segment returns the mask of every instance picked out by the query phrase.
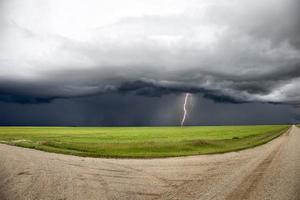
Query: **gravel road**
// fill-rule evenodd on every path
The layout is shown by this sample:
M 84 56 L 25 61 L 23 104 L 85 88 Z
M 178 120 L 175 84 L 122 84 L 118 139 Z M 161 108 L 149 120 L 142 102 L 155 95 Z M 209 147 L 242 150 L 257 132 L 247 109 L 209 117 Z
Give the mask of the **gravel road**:
M 276 139 L 264 145 L 251 149 L 223 154 L 194 156 L 176 158 L 154 159 L 108 159 L 86 158 L 51 153 L 0 144 L 0 200 L 67 200 L 122 199 L 134 200 L 139 199 L 176 199 L 180 200 L 197 199 L 225 199 L 230 200 L 249 199 L 258 200 L 262 199 L 279 200 L 300 200 L 300 129 L 294 125 L 288 132 Z

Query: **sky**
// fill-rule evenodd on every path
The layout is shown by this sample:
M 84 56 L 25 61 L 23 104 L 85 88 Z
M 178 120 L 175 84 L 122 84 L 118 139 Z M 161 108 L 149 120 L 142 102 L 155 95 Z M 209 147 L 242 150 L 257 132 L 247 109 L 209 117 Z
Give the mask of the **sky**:
M 188 106 L 189 113 L 186 125 L 259 124 L 295 123 L 300 122 L 300 2 L 296 0 L 173 0 L 112 0 L 108 1 L 98 0 L 22 0 L 0 0 L 0 125 L 64 125 L 97 126 L 134 126 L 179 125 L 182 115 L 182 107 L 185 93 L 192 93 L 192 100 Z

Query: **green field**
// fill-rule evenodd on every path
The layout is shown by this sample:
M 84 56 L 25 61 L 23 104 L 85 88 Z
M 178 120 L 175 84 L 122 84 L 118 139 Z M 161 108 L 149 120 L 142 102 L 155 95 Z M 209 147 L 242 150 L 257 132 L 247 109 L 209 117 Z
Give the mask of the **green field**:
M 286 131 L 290 127 L 287 125 L 267 125 L 265 126 L 219 126 L 179 127 L 82 127 L 0 127 L 0 143 L 4 143 L 19 146 L 37 149 L 52 152 L 76 155 L 80 156 L 103 157 L 138 157 L 143 158 L 160 157 L 179 156 L 203 154 L 219 153 L 239 150 L 256 146 L 268 142 Z

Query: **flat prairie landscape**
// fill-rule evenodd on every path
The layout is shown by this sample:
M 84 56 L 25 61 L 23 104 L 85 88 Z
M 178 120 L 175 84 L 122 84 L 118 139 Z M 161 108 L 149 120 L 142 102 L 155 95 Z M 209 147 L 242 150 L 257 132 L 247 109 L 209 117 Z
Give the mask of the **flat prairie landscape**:
M 8 144 L 52 152 L 82 156 L 99 157 L 147 158 L 160 157 L 183 156 L 190 155 L 205 154 L 222 153 L 232 151 L 241 150 L 263 144 L 277 137 L 288 130 L 288 125 L 263 125 L 259 126 L 212 126 L 176 127 L 0 127 L 0 143 Z
M 300 138 L 300 129 L 293 125 L 289 130 L 275 139 L 263 145 L 245 150 L 221 154 L 151 159 L 115 159 L 82 157 L 45 152 L 3 144 L 0 144 L 0 200 L 9 200 L 39 199 L 48 200 L 80 200 L 84 199 L 97 200 L 110 200 L 114 199 L 135 200 L 200 200 L 263 200 L 267 199 L 278 200 L 300 200 L 300 148 L 299 144 Z M 199 131 L 199 136 L 186 132 L 197 139 L 202 138 L 224 138 L 231 138 L 233 135 L 248 138 L 260 136 L 262 138 L 266 137 L 268 131 L 274 137 L 287 127 L 283 126 L 260 126 L 258 127 L 198 127 L 190 128 Z M 34 138 L 38 141 L 50 136 L 65 142 L 69 133 L 73 140 L 81 135 L 87 137 L 93 129 L 100 135 L 99 130 L 112 130 L 99 128 L 92 129 L 86 133 L 81 133 L 85 128 L 75 134 L 78 129 L 65 128 L 71 132 L 63 132 L 63 128 L 56 128 L 60 130 L 55 134 L 55 128 L 45 128 L 45 136 L 38 139 L 28 134 L 27 139 Z M 218 137 L 216 132 L 209 133 L 208 129 L 224 130 L 224 135 Z M 42 135 L 40 128 L 29 128 L 29 133 L 33 134 L 31 129 L 36 129 L 35 136 Z M 186 137 L 178 132 L 178 138 L 172 138 L 178 143 Z M 229 131 L 240 130 L 239 134 Z M 232 142 L 236 139 L 227 139 Z M 25 127 L 19 130 L 27 130 Z M 20 134 L 19 138 L 26 133 Z M 152 130 L 146 128 L 141 130 Z M 18 132 L 16 129 L 11 132 Z

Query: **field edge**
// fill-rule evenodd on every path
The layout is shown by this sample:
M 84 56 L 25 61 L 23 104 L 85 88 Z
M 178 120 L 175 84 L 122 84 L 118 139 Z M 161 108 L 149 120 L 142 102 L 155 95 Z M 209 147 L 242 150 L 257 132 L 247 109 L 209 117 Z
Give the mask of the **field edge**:
M 61 148 L 54 145 L 35 144 L 31 144 L 24 142 L 20 142 L 16 143 L 7 141 L 0 140 L 0 143 L 15 146 L 33 149 L 51 153 L 56 153 L 83 157 L 106 158 L 145 159 L 176 157 L 193 156 L 202 155 L 221 154 L 231 152 L 236 152 L 247 149 L 253 148 L 267 143 L 271 141 L 285 133 L 289 132 L 292 126 L 287 126 L 280 131 L 275 133 L 267 133 L 255 136 L 245 137 L 247 138 L 238 139 L 214 140 L 199 140 L 200 144 L 195 144 L 198 149 L 200 150 L 196 151 L 179 152 L 164 154 L 155 154 L 147 153 L 127 155 L 112 155 L 114 154 L 107 155 L 103 154 L 80 151 L 70 148 Z

